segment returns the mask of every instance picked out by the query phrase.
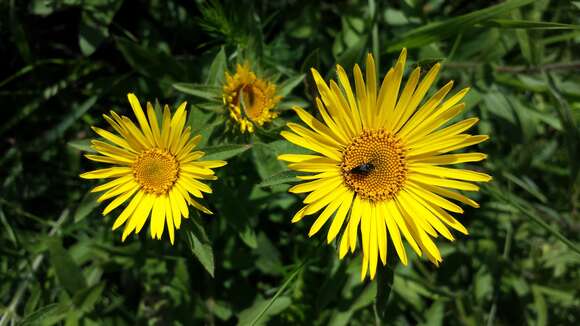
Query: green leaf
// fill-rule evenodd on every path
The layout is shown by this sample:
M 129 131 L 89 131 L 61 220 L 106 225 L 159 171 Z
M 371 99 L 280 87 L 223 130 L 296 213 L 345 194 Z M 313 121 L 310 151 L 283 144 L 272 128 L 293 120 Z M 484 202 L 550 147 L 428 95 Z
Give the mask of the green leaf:
M 111 23 L 115 14 L 123 3 L 123 1 L 111 0 L 94 0 L 85 2 L 84 1 L 79 30 L 79 46 L 82 53 L 86 56 L 90 56 L 109 35 L 108 27 Z
M 261 187 L 268 187 L 276 185 L 289 183 L 292 182 L 296 182 L 301 181 L 296 177 L 300 174 L 295 171 L 288 170 L 286 171 L 282 171 L 280 172 L 265 178 L 256 186 Z
M 67 145 L 78 150 L 82 152 L 95 153 L 97 152 L 92 148 L 91 147 L 91 140 L 89 139 L 83 139 L 81 140 L 76 140 L 68 142 Z
M 50 260 L 52 264 L 59 282 L 64 289 L 72 296 L 79 291 L 84 289 L 88 286 L 79 266 L 72 258 L 68 251 L 64 249 L 61 243 L 61 239 L 53 237 L 47 240 L 47 244 L 49 252 Z
M 266 304 L 254 305 L 252 310 L 244 320 L 250 320 L 249 317 L 252 317 L 250 325 L 257 325 L 263 317 L 267 317 L 272 315 L 279 308 L 281 304 L 279 303 L 275 306 L 277 300 L 291 283 L 294 279 L 304 268 L 311 258 L 311 257 L 317 252 L 313 250 L 310 254 L 292 273 L 277 291 L 274 295 Z M 240 318 L 239 324 L 247 324 L 242 322 L 242 318 Z
M 358 310 L 366 307 L 371 304 L 376 297 L 377 290 L 377 286 L 376 282 L 372 282 L 365 287 L 352 303 L 346 311 L 341 311 L 339 310 L 333 314 L 330 320 L 329 325 L 338 326 L 344 326 L 349 325 L 350 320 L 354 313 Z
M 206 81 L 206 85 L 213 86 L 221 86 L 223 82 L 225 77 L 226 63 L 226 56 L 224 47 L 222 46 L 220 50 L 212 62 L 209 69 L 208 76 Z
M 548 324 L 548 310 L 546 302 L 543 294 L 539 287 L 533 284 L 532 290 L 534 301 L 534 305 L 537 315 L 537 319 L 535 325 L 544 326 Z
M 261 178 L 263 179 L 271 175 L 281 172 L 286 169 L 284 165 L 277 158 L 278 154 L 274 148 L 268 144 L 262 143 L 255 143 L 252 148 L 252 154 L 257 171 Z
M 576 183 L 578 174 L 580 170 L 580 160 L 577 159 L 577 155 L 580 151 L 580 131 L 576 125 L 576 121 L 567 100 L 564 97 L 559 90 L 552 75 L 546 72 L 544 76 L 547 82 L 550 94 L 555 99 L 558 104 L 556 107 L 559 118 L 564 129 L 565 142 L 568 149 L 570 173 L 570 183 L 573 187 Z
M 486 22 L 482 23 L 482 25 L 490 27 L 508 28 L 527 29 L 580 29 L 580 25 L 567 24 L 554 22 L 534 21 L 518 19 L 493 19 Z
M 77 309 L 85 313 L 91 312 L 94 306 L 98 301 L 101 297 L 102 294 L 105 287 L 105 283 L 100 283 L 80 291 L 74 296 L 73 301 L 74 304 Z
M 248 226 L 247 224 L 242 227 L 244 228 L 237 232 L 241 240 L 249 247 L 253 249 L 257 248 L 258 242 L 257 243 L 257 238 L 255 230 L 249 225 Z
M 444 302 L 440 301 L 435 301 L 431 306 L 426 312 L 424 316 L 424 322 L 418 325 L 421 326 L 439 326 L 443 325 L 444 314 L 445 310 Z
M 206 154 L 202 160 L 226 160 L 230 158 L 238 155 L 244 152 L 253 146 L 249 144 L 229 144 L 227 145 L 222 145 L 206 147 L 200 150 L 204 151 Z
M 185 232 L 188 242 L 191 251 L 197 258 L 202 265 L 211 276 L 214 277 L 214 271 L 215 269 L 213 252 L 211 244 L 202 226 L 197 223 L 196 218 L 197 216 L 194 216 L 188 220 L 192 221 L 187 225 L 192 225 Z
M 256 267 L 263 273 L 267 275 L 281 275 L 284 271 L 284 267 L 281 260 L 281 254 L 276 246 L 262 231 L 257 238 L 257 246 L 255 252 L 258 257 L 254 263 Z
M 507 179 L 519 186 L 523 190 L 527 192 L 535 197 L 543 203 L 547 203 L 548 200 L 532 179 L 524 176 L 520 178 L 506 171 L 501 174 Z
M 0 220 L 2 223 L 3 228 L 7 234 L 8 238 L 14 245 L 14 247 L 17 247 L 18 245 L 16 234 L 10 223 L 8 221 L 4 213 L 2 206 L 0 206 Z
M 531 3 L 535 0 L 509 0 L 497 5 L 475 11 L 443 21 L 435 22 L 424 25 L 402 35 L 399 40 L 391 44 L 386 50 L 388 52 L 400 51 L 402 47 L 413 48 L 417 48 L 448 37 L 462 33 L 476 25 L 504 14 L 512 10 Z
M 92 212 L 95 208 L 99 206 L 99 202 L 97 202 L 97 198 L 101 195 L 99 194 L 88 191 L 83 197 L 76 210 L 74 214 L 74 218 L 73 219 L 76 224 L 81 221 Z
M 175 83 L 171 86 L 177 90 L 186 94 L 192 95 L 197 97 L 211 101 L 221 101 L 220 97 L 221 95 L 221 91 L 219 87 L 207 85 L 188 83 Z
M 98 96 L 92 96 L 83 102 L 79 105 L 72 106 L 72 110 L 60 121 L 60 123 L 43 134 L 36 142 L 38 144 L 44 144 L 52 142 L 64 135 L 65 131 L 72 127 L 75 122 L 79 119 L 94 106 L 98 99 Z
M 525 207 L 519 203 L 525 202 L 515 195 L 500 188 L 496 185 L 484 185 L 485 189 L 489 192 L 494 199 L 501 201 L 515 208 L 523 214 L 529 217 L 540 226 L 553 235 L 569 248 L 578 254 L 580 254 L 580 247 L 566 237 L 553 227 L 543 220 L 543 218 L 537 215 L 534 209 L 528 205 Z
M 374 306 L 376 317 L 378 317 L 378 320 L 385 321 L 387 320 L 387 303 L 393 288 L 394 280 L 394 270 L 388 266 L 384 266 L 380 264 L 377 267 L 377 288 Z
M 508 121 L 514 125 L 517 125 L 516 118 L 513 111 L 512 107 L 509 102 L 507 98 L 501 92 L 497 91 L 492 91 L 483 95 L 485 106 L 483 107 L 491 113 Z
M 277 93 L 277 95 L 284 97 L 285 97 L 297 86 L 302 83 L 303 79 L 304 81 L 305 74 L 299 74 L 301 75 L 294 76 L 286 80 L 280 84 Z
M 117 47 L 129 65 L 136 71 L 145 76 L 158 80 L 177 81 L 186 78 L 186 69 L 170 55 L 157 49 L 145 47 L 126 39 L 118 38 L 116 42 Z
M 493 293 L 493 279 L 491 275 L 487 269 L 483 268 L 477 272 L 475 276 L 474 287 L 475 297 L 478 302 L 484 302 L 490 299 Z
M 240 312 L 238 316 L 238 325 L 263 325 L 272 317 L 280 313 L 284 310 L 289 307 L 292 302 L 290 298 L 286 296 L 283 296 L 278 298 L 275 302 L 270 305 L 270 302 L 271 301 L 259 298 L 254 302 L 252 306 Z M 269 308 L 267 312 L 260 316 L 260 320 L 255 318 L 263 311 L 265 307 Z
M 367 37 L 363 35 L 359 40 L 354 46 L 350 47 L 340 54 L 336 60 L 336 64 L 346 68 L 353 67 L 355 63 L 357 63 L 362 56 L 367 44 Z
M 20 320 L 19 325 L 25 326 L 32 325 L 45 325 L 50 323 L 48 322 L 56 323 L 64 319 L 70 311 L 70 306 L 68 305 L 54 303 L 45 306 L 37 310 L 26 316 Z

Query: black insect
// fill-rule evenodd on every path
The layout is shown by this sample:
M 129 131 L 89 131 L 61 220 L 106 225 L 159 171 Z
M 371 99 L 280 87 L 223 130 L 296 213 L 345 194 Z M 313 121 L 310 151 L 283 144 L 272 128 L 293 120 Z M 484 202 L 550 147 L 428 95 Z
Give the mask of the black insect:
M 368 174 L 374 169 L 374 165 L 373 164 L 369 162 L 370 163 L 364 163 L 357 166 L 350 170 L 351 173 L 361 175 L 366 175 Z

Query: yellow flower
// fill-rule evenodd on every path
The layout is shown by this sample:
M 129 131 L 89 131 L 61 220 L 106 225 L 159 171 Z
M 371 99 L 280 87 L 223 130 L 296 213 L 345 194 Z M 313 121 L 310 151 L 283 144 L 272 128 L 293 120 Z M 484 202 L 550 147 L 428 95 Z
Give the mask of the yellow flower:
M 454 82 L 449 82 L 420 105 L 439 71 L 441 65 L 435 64 L 420 82 L 421 68 L 415 68 L 400 92 L 407 51 L 403 49 L 395 66 L 389 70 L 378 91 L 373 57 L 369 53 L 366 64 L 366 85 L 359 65 L 354 66 L 355 93 L 342 66 L 337 66 L 338 84 L 334 81 L 327 85 L 316 70 L 311 70 L 320 95 L 315 101 L 322 120 L 318 120 L 300 107 L 293 108 L 307 127 L 292 122 L 287 125 L 291 131 L 283 131 L 282 136 L 292 143 L 313 151 L 315 154 L 283 154 L 278 159 L 290 162 L 289 168 L 297 171 L 311 173 L 298 177 L 306 182 L 293 186 L 289 191 L 295 193 L 309 193 L 302 203 L 306 205 L 294 215 L 292 222 L 297 222 L 306 216 L 321 212 L 310 229 L 309 236 L 313 236 L 334 216 L 327 235 L 329 244 L 340 232 L 339 257 L 343 258 L 349 249 L 354 253 L 360 229 L 363 258 L 361 280 L 369 273 L 371 279 L 375 277 L 378 259 L 385 265 L 389 238 L 403 264 L 407 265 L 408 260 L 402 241 L 403 236 L 419 257 L 424 253 L 437 266 L 442 260 L 439 250 L 431 238 L 440 235 L 450 240 L 455 240 L 448 227 L 467 235 L 467 229 L 448 212 L 463 214 L 463 209 L 450 199 L 478 208 L 477 203 L 456 190 L 476 191 L 480 188 L 472 182 L 486 182 L 492 180 L 489 175 L 468 170 L 443 167 L 451 164 L 481 161 L 487 157 L 482 153 L 447 153 L 488 140 L 487 135 L 471 135 L 463 133 L 478 122 L 478 118 L 471 118 L 443 127 L 464 109 L 464 104 L 460 102 L 469 89 L 463 89 L 444 101 Z
M 110 167 L 80 174 L 84 179 L 102 179 L 109 178 L 113 180 L 94 188 L 92 192 L 106 192 L 98 198 L 98 202 L 114 198 L 102 212 L 105 216 L 125 202 L 129 202 L 114 222 L 113 231 L 125 223 L 122 241 L 132 232 L 139 233 L 150 215 L 150 227 L 151 238 L 161 239 L 166 223 L 171 243 L 174 244 L 174 229 L 180 229 L 181 217 L 188 218 L 190 205 L 207 214 L 213 214 L 209 210 L 191 197 L 203 198 L 202 193 L 212 193 L 211 188 L 200 180 L 217 180 L 212 169 L 226 165 L 225 161 L 199 161 L 204 155 L 203 151 L 192 151 L 201 139 L 200 135 L 191 138 L 191 127 L 185 127 L 187 113 L 185 102 L 181 104 L 172 116 L 166 105 L 160 122 L 151 104 L 147 102 L 147 117 L 142 109 L 138 100 L 134 94 L 128 94 L 128 99 L 139 124 L 139 128 L 127 116 L 120 116 L 111 110 L 111 116 L 103 115 L 117 134 L 95 127 L 91 128 L 107 141 L 92 140 L 92 148 L 102 155 L 86 155 L 87 159 L 114 165 Z
M 261 126 L 277 117 L 278 113 L 273 110 L 282 97 L 276 95 L 276 85 L 263 79 L 257 78 L 256 74 L 250 70 L 249 64 L 239 65 L 238 63 L 236 72 L 232 77 L 227 71 L 225 74 L 226 81 L 223 87 L 223 102 L 228 108 L 230 117 L 234 123 L 238 124 L 241 132 L 253 133 L 255 130 L 255 125 Z

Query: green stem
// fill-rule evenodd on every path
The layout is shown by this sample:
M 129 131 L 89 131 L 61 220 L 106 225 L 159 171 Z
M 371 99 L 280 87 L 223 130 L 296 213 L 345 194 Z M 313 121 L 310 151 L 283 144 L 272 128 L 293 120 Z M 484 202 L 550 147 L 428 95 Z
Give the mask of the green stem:
M 253 319 L 250 325 L 256 325 L 258 322 L 264 315 L 274 303 L 278 298 L 286 289 L 294 279 L 302 270 L 310 260 L 311 258 L 318 250 L 312 250 L 310 254 L 306 258 L 292 273 L 288 278 L 276 292 L 272 298 L 260 313 Z M 317 249 L 321 246 L 319 245 Z

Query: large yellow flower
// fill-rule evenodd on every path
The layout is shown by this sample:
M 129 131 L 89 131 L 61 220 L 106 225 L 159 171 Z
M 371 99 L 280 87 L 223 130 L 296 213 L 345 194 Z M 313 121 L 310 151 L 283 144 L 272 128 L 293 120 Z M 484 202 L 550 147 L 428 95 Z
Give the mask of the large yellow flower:
M 250 70 L 249 64 L 242 65 L 238 64 L 236 72 L 233 76 L 227 72 L 225 73 L 226 81 L 223 87 L 223 100 L 229 111 L 229 115 L 233 122 L 238 124 L 241 132 L 253 133 L 255 130 L 255 125 L 261 126 L 277 117 L 278 113 L 274 109 L 282 97 L 276 95 L 276 84 L 257 77 L 255 73 Z
M 406 265 L 408 260 L 402 241 L 403 236 L 419 257 L 424 253 L 437 266 L 442 260 L 439 250 L 431 238 L 440 234 L 450 240 L 455 240 L 448 227 L 467 235 L 467 229 L 448 212 L 463 214 L 463 209 L 448 199 L 455 200 L 474 207 L 479 205 L 457 191 L 478 191 L 478 186 L 471 182 L 487 182 L 492 178 L 485 174 L 468 170 L 443 167 L 451 164 L 480 161 L 487 157 L 481 153 L 448 153 L 488 140 L 487 135 L 472 135 L 463 133 L 479 121 L 476 117 L 445 126 L 465 108 L 460 102 L 469 89 L 463 89 L 444 101 L 454 82 L 449 82 L 427 100 L 422 101 L 441 68 L 439 64 L 434 65 L 420 82 L 421 68 L 415 67 L 401 92 L 402 80 L 407 50 L 403 49 L 395 66 L 388 71 L 378 91 L 373 57 L 369 53 L 366 64 L 366 85 L 359 65 L 354 66 L 354 93 L 344 68 L 337 66 L 338 84 L 331 80 L 329 86 L 315 69 L 311 70 L 320 95 L 315 101 L 322 120 L 317 119 L 300 107 L 293 108 L 307 127 L 294 123 L 288 123 L 289 131 L 283 131 L 282 136 L 294 144 L 316 152 L 315 154 L 283 154 L 278 159 L 290 162 L 289 168 L 297 171 L 311 173 L 298 178 L 308 181 L 291 187 L 292 193 L 309 193 L 302 203 L 306 205 L 294 215 L 292 222 L 297 222 L 306 216 L 322 211 L 315 220 L 308 235 L 315 235 L 333 216 L 326 240 L 331 243 L 340 232 L 339 258 L 343 258 L 349 249 L 354 253 L 360 229 L 363 257 L 361 280 L 368 274 L 374 279 L 379 258 L 383 265 L 387 262 L 387 245 L 389 237 L 402 263 Z
M 200 180 L 217 180 L 212 169 L 226 165 L 225 161 L 199 161 L 204 155 L 203 151 L 193 151 L 201 138 L 200 134 L 192 138 L 190 127 L 185 128 L 187 114 L 185 102 L 180 105 L 172 117 L 168 105 L 164 108 L 162 119 L 159 123 L 151 103 L 147 103 L 147 117 L 142 109 L 138 100 L 134 94 L 128 94 L 128 99 L 139 124 L 138 128 L 127 116 L 120 116 L 111 110 L 111 116 L 103 115 L 117 134 L 93 126 L 94 131 L 108 142 L 92 140 L 92 148 L 102 155 L 85 155 L 91 160 L 114 165 L 115 166 L 80 174 L 83 179 L 97 179 L 112 178 L 113 180 L 94 188 L 93 192 L 106 192 L 98 198 L 99 202 L 114 198 L 102 212 L 105 216 L 125 202 L 129 202 L 114 222 L 113 231 L 125 223 L 122 241 L 132 232 L 139 233 L 147 220 L 151 215 L 150 228 L 151 237 L 161 239 L 166 223 L 171 243 L 174 244 L 174 229 L 180 229 L 181 217 L 188 218 L 189 214 L 188 204 L 207 214 L 212 212 L 191 197 L 203 198 L 202 193 L 212 193 L 211 188 Z

